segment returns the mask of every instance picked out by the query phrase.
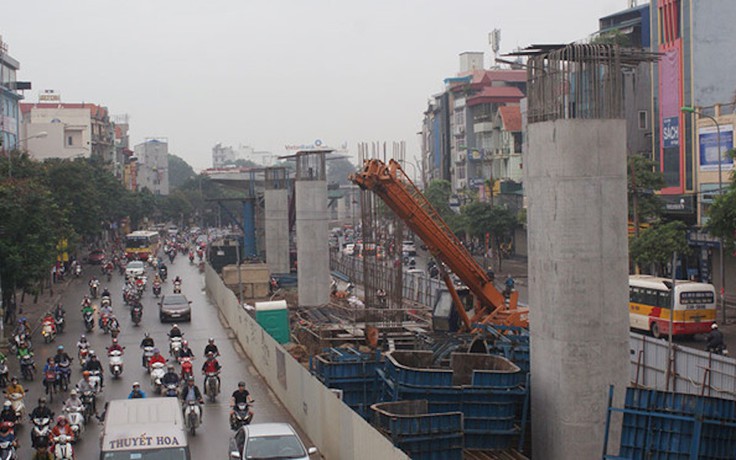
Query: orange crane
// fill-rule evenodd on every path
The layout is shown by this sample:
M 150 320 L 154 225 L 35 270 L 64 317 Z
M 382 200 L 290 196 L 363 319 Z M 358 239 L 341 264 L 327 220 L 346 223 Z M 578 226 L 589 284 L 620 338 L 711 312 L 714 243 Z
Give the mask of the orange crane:
M 391 160 L 387 165 L 378 159 L 365 160 L 363 170 L 350 176 L 350 180 L 365 190 L 370 190 L 381 198 L 425 244 L 432 255 L 443 263 L 465 283 L 475 297 L 475 310 L 472 318 L 468 316 L 449 275 L 439 263 L 441 275 L 452 297 L 456 309 L 464 324 L 465 330 L 470 331 L 473 323 L 487 323 L 528 327 L 528 308 L 517 306 L 518 292 L 514 290 L 508 299 L 496 288 L 484 270 L 475 260 L 420 191 L 407 176 L 398 162 Z

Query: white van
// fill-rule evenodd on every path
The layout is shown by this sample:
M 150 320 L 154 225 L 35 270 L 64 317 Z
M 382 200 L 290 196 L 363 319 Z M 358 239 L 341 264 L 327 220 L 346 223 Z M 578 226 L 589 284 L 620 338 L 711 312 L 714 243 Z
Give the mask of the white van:
M 146 398 L 144 399 L 127 399 L 110 401 L 105 415 L 105 423 L 101 436 L 100 460 L 152 460 L 164 458 L 168 460 L 190 460 L 188 442 L 178 398 Z

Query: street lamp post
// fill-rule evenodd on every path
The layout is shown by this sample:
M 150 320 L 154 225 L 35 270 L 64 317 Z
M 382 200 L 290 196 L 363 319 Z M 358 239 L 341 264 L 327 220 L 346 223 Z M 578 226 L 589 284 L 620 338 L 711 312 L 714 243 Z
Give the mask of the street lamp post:
M 692 107 L 685 106 L 680 109 L 684 113 L 695 114 L 710 119 L 715 124 L 717 131 L 718 170 L 718 194 L 721 195 L 723 190 L 722 177 L 722 162 L 721 139 L 721 134 L 720 125 L 715 117 L 706 114 L 699 111 Z M 723 239 L 720 237 L 719 246 L 719 273 L 721 288 L 721 299 L 720 297 L 722 323 L 725 324 L 727 319 L 725 301 L 725 281 L 724 262 Z
M 49 134 L 45 131 L 42 131 L 35 134 L 22 139 L 17 140 L 16 147 L 20 145 L 21 143 L 31 139 L 40 138 L 44 138 Z M 12 180 L 12 151 L 8 151 L 8 178 Z

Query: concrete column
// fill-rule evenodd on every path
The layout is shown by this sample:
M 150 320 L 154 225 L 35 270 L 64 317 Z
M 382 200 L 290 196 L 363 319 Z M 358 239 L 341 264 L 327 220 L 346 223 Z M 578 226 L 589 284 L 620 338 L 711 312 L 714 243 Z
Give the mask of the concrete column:
M 298 294 L 300 306 L 318 306 L 327 304 L 329 300 L 329 290 L 330 276 L 329 267 L 327 189 L 326 180 L 297 180 L 295 184 L 296 190 L 296 237 L 298 266 Z
M 528 206 L 529 283 L 533 452 L 549 460 L 587 459 L 600 458 L 603 448 L 608 387 L 615 384 L 618 405 L 622 403 L 622 397 L 629 382 L 628 309 L 626 130 L 624 120 L 585 120 L 578 119 L 533 123 L 528 126 L 529 151 L 524 166 Z M 612 432 L 616 452 L 619 432 Z
M 265 208 L 265 233 L 266 259 L 271 273 L 290 273 L 289 260 L 289 235 L 288 212 L 288 190 L 284 189 L 266 189 L 264 192 Z

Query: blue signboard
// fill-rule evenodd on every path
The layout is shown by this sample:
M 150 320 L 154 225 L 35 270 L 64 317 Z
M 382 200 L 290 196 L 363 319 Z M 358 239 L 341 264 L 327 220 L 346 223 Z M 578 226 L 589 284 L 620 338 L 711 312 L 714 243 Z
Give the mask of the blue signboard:
M 718 132 L 715 127 L 699 128 L 699 146 L 700 170 L 709 170 L 713 171 L 718 169 L 718 159 L 719 155 L 718 140 Z M 731 170 L 733 165 L 733 159 L 726 153 L 733 148 L 733 125 L 721 126 L 720 133 L 720 149 L 722 170 Z
M 663 144 L 663 148 L 679 147 L 679 117 L 672 117 L 668 118 L 663 118 L 663 130 L 662 134 Z

